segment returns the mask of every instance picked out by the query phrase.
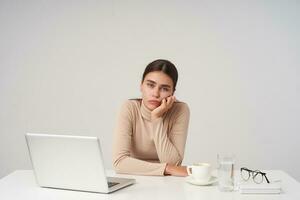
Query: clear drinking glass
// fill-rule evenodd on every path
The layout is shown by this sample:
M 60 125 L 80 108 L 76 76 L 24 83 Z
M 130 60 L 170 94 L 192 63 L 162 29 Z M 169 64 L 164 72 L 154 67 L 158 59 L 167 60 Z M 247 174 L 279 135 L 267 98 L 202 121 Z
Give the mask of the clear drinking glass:
M 233 191 L 234 189 L 234 170 L 235 156 L 232 154 L 219 154 L 217 155 L 218 167 L 218 187 L 220 191 Z

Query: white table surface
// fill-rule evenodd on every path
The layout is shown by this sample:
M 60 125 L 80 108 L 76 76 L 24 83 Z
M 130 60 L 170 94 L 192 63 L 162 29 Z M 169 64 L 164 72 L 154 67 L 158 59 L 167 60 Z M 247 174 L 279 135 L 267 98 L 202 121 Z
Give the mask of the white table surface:
M 257 200 L 261 199 L 266 200 L 272 199 L 277 200 L 300 200 L 300 183 L 283 171 L 276 170 L 266 171 L 268 176 L 274 180 L 277 179 L 282 179 L 282 193 L 270 195 L 262 194 L 241 194 L 237 191 L 231 192 L 220 192 L 217 187 L 217 183 L 210 186 L 198 186 L 192 185 L 186 182 L 184 177 L 177 177 L 167 176 L 163 177 L 149 176 L 139 176 L 115 174 L 111 169 L 106 172 L 110 176 L 124 177 L 136 179 L 136 184 L 110 194 L 105 194 L 93 193 L 74 191 L 55 189 L 42 188 L 37 185 L 35 181 L 34 175 L 32 170 L 17 170 L 0 180 L 0 200 L 34 200 L 38 199 L 47 200 L 78 200 L 89 200 L 93 199 L 98 200 L 121 200 L 132 200 L 141 199 L 145 200 L 162 199 L 182 200 L 186 199 L 197 200 L 226 200 L 228 199 L 233 200 L 237 199 L 246 200 L 250 199 Z

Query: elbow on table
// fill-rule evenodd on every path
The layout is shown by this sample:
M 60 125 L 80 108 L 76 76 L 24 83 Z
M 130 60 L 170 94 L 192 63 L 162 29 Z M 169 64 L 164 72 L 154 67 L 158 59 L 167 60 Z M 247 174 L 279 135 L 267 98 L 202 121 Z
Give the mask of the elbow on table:
M 125 173 L 125 171 L 122 166 L 120 161 L 122 160 L 120 159 L 115 159 L 113 162 L 113 167 L 116 173 Z
M 113 165 L 114 171 L 117 173 L 124 173 L 124 170 L 121 169 L 123 168 L 119 166 L 121 165 Z

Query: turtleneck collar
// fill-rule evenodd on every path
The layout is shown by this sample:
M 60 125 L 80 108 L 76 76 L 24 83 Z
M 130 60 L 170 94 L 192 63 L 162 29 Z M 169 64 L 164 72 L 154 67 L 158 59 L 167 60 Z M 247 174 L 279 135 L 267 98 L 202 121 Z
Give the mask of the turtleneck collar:
M 147 120 L 151 121 L 151 110 L 146 107 L 146 105 L 145 105 L 143 100 L 142 99 L 141 106 L 141 111 L 142 117 L 146 119 Z

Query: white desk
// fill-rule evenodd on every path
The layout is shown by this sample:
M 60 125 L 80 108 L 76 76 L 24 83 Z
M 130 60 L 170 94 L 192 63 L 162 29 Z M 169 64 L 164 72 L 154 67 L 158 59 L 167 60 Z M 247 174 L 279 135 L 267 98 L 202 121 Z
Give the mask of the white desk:
M 89 193 L 85 192 L 72 191 L 55 189 L 41 188 L 36 184 L 32 170 L 18 170 L 1 179 L 0 180 L 0 200 L 33 200 L 37 199 L 46 200 L 79 200 L 91 199 L 100 200 L 104 199 L 107 200 L 134 200 L 139 199 L 148 200 L 160 199 L 183 200 L 187 199 L 196 200 L 226 200 L 228 199 L 233 200 L 237 199 L 246 200 L 270 200 L 300 200 L 300 183 L 295 180 L 286 173 L 282 171 L 267 171 L 268 175 L 273 178 L 282 180 L 282 194 L 270 195 L 260 194 L 262 195 L 249 195 L 241 194 L 237 191 L 233 192 L 222 192 L 218 191 L 217 185 L 207 186 L 197 186 L 191 185 L 185 182 L 185 178 L 168 176 L 164 177 L 143 176 L 121 175 L 115 175 L 114 171 L 108 170 L 107 175 L 113 176 L 135 178 L 136 180 L 136 184 L 110 194 Z

